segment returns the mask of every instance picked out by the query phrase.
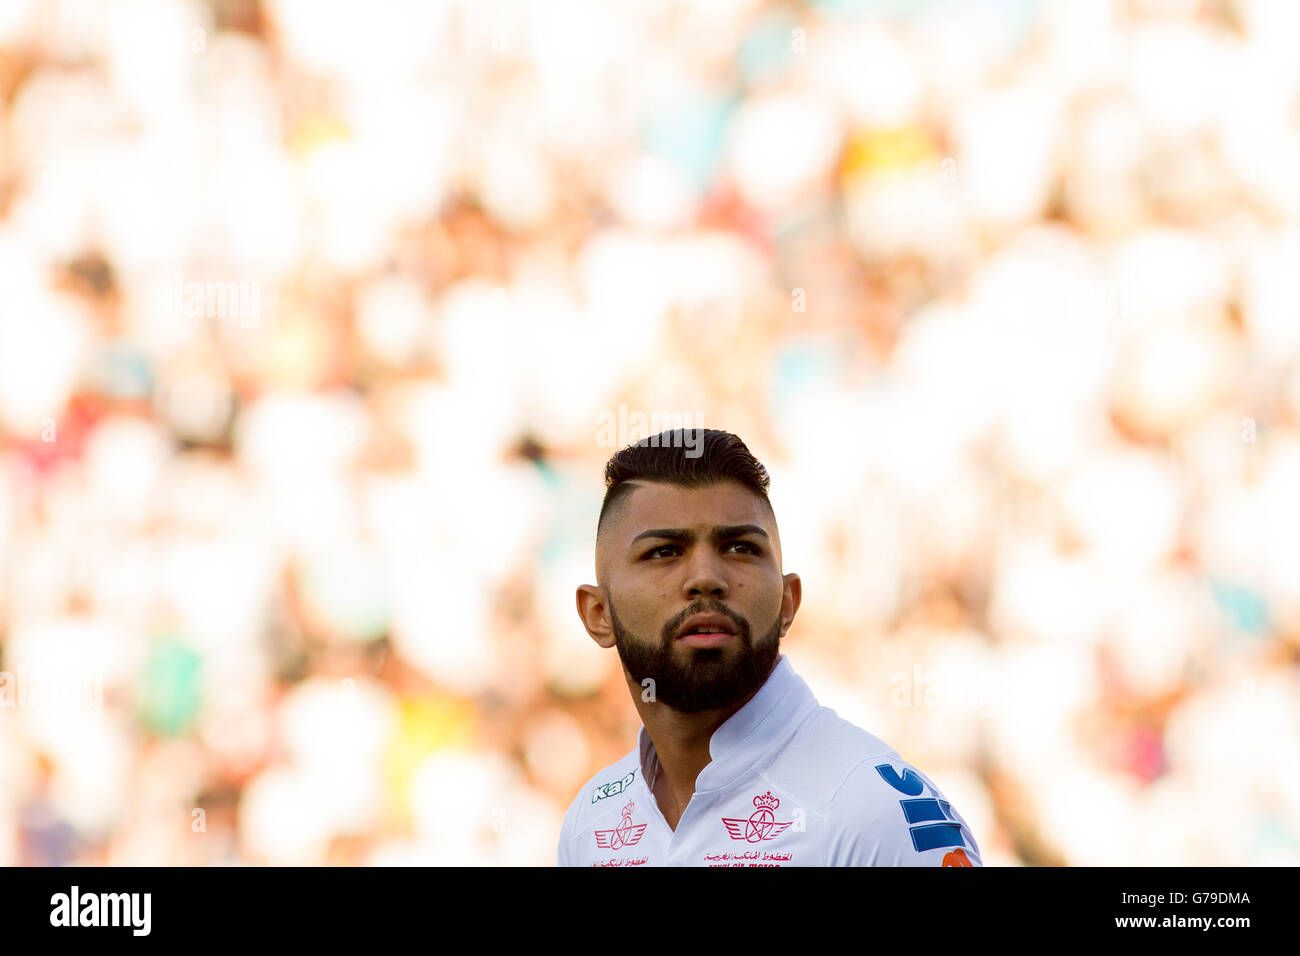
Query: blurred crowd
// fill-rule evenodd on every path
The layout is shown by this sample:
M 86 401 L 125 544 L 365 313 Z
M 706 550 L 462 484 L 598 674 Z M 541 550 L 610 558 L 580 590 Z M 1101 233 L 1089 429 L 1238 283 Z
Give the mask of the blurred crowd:
M 821 702 L 888 742 L 935 780 L 972 825 L 986 865 L 1300 865 L 1300 5 L 1286 0 L 639 0 L 381 0 L 10 0 L 0 4 L 0 864 L 553 864 L 562 813 L 589 775 L 633 748 L 639 726 L 615 653 L 595 647 L 576 616 L 574 588 L 590 582 L 604 461 L 654 421 L 735 431 L 769 468 L 787 570 L 803 577 L 803 605 L 782 647 Z

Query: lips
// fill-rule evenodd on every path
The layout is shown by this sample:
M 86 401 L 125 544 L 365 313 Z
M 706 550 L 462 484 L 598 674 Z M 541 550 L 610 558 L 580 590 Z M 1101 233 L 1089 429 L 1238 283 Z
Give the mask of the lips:
M 721 647 L 737 640 L 736 634 L 726 632 L 718 632 L 716 633 L 688 633 L 677 640 L 680 644 L 696 647 Z
M 721 639 L 726 635 L 736 636 L 736 628 L 729 618 L 724 615 L 716 613 L 693 615 L 685 621 L 677 636 L 679 640 L 691 634 L 701 628 L 719 628 L 724 634 L 712 635 Z

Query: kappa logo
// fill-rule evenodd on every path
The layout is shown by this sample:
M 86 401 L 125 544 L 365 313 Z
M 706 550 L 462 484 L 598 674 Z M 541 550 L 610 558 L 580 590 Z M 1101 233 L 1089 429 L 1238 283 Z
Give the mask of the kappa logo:
M 621 794 L 631 786 L 636 773 L 635 768 L 620 780 L 600 784 L 594 790 L 591 803 L 594 803 L 604 798 Z
M 792 825 L 793 821 L 781 823 L 775 821 L 775 809 L 779 806 L 780 800 L 772 796 L 770 791 L 753 799 L 756 810 L 748 819 L 721 818 L 732 840 L 741 840 L 752 843 L 774 839 Z
M 641 838 L 648 824 L 633 824 L 631 819 L 635 805 L 633 801 L 629 801 L 621 811 L 621 819 L 619 825 L 615 828 L 607 830 L 596 830 L 595 835 L 597 847 L 607 849 L 619 849 L 625 846 L 635 845 Z

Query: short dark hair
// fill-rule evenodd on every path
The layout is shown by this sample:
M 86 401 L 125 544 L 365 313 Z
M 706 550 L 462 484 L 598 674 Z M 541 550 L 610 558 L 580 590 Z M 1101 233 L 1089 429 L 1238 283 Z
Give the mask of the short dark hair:
M 693 489 L 728 480 L 737 482 L 750 490 L 762 500 L 770 514 L 774 514 L 768 495 L 770 477 L 766 468 L 751 453 L 743 441 L 732 433 L 714 429 L 676 429 L 649 436 L 616 452 L 605 465 L 606 492 L 598 521 L 598 535 L 607 514 L 635 489 L 634 481 L 662 482 Z

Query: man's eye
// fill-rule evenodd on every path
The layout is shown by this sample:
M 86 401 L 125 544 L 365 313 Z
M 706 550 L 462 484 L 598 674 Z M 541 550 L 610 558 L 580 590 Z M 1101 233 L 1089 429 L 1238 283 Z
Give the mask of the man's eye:
M 643 558 L 655 558 L 660 552 L 668 550 L 680 550 L 680 546 L 674 545 L 664 545 L 651 549 L 643 555 Z M 749 549 L 749 553 L 757 556 L 762 554 L 762 551 L 755 545 L 749 542 L 743 541 L 730 542 L 727 547 L 739 546 Z

